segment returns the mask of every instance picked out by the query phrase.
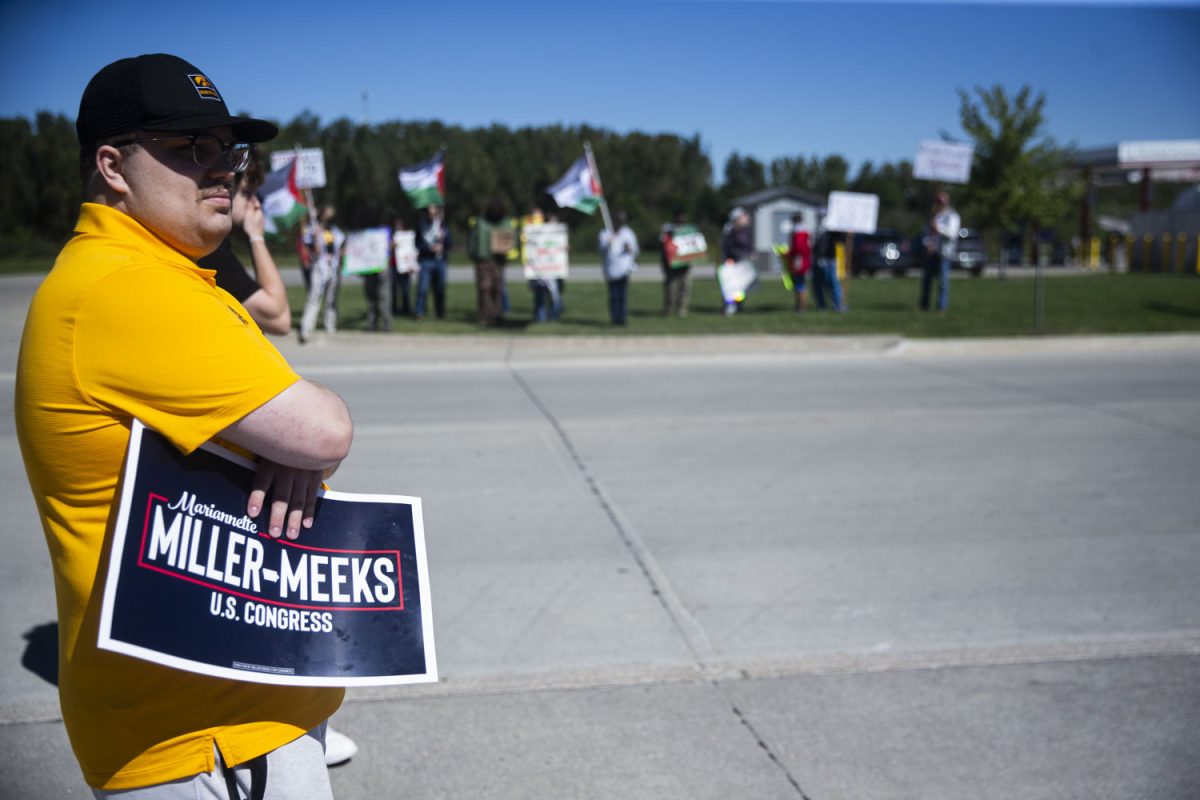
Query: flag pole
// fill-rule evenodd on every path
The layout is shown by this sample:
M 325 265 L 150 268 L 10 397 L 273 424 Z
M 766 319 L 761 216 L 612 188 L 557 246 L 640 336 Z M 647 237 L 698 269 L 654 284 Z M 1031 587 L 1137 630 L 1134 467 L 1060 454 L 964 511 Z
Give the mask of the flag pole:
M 600 189 L 600 197 L 599 195 L 600 208 L 606 229 L 610 236 L 613 234 L 613 226 L 609 211 L 604 194 L 602 184 L 591 147 L 590 142 L 586 141 L 583 144 L 588 165 L 594 179 Z

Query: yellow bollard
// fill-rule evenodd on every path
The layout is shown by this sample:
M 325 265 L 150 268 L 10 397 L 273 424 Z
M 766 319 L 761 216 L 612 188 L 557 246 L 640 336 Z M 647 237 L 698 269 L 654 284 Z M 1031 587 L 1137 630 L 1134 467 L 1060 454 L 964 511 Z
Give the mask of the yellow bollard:
M 1090 248 L 1088 266 L 1091 269 L 1098 269 L 1100 264 L 1101 246 L 1101 239 L 1097 236 L 1092 236 L 1090 243 Z
M 1153 265 L 1153 244 L 1154 238 L 1152 234 L 1146 233 L 1143 238 L 1141 257 L 1140 259 L 1142 271 L 1151 272 Z
M 1172 271 L 1178 273 L 1183 272 L 1183 265 L 1186 253 L 1187 234 L 1182 232 L 1176 235 L 1175 250 L 1175 255 Z
M 1170 253 L 1171 242 L 1173 238 L 1170 233 L 1163 233 L 1161 236 L 1162 247 L 1160 267 L 1162 272 L 1168 272 L 1171 264 Z
M 1133 238 L 1131 234 L 1124 237 L 1125 260 L 1126 270 L 1133 270 L 1133 263 L 1132 259 L 1133 251 Z
M 844 282 L 846 278 L 846 250 L 845 243 L 840 241 L 835 243 L 836 265 L 836 273 L 839 281 Z

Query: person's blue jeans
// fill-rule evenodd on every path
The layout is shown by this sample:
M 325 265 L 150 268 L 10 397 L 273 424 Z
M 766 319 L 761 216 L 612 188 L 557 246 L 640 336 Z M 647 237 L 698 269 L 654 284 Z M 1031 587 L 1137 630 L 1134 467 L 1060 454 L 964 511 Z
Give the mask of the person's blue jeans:
M 556 320 L 561 314 L 561 299 L 555 279 L 551 278 L 546 280 L 534 279 L 529 282 L 534 296 L 534 321 L 539 322 Z
M 627 297 L 628 275 L 620 278 L 608 280 L 609 306 L 611 320 L 613 325 L 625 325 L 627 313 Z
M 935 275 L 938 283 L 938 292 L 936 304 L 937 310 L 944 311 L 948 309 L 951 260 L 934 253 L 926 259 L 922 271 L 919 306 L 923 310 L 929 310 L 929 297 Z
M 414 310 L 415 316 L 419 318 L 425 316 L 426 298 L 431 288 L 433 292 L 433 302 L 437 317 L 442 318 L 445 314 L 445 291 L 447 268 L 445 259 L 420 259 L 419 264 L 419 275 L 416 300 Z
M 837 266 L 835 261 L 820 260 L 815 264 L 812 286 L 814 300 L 818 309 L 825 309 L 827 305 L 826 295 L 828 292 L 831 307 L 835 311 L 843 311 L 843 300 L 840 282 L 837 276 Z

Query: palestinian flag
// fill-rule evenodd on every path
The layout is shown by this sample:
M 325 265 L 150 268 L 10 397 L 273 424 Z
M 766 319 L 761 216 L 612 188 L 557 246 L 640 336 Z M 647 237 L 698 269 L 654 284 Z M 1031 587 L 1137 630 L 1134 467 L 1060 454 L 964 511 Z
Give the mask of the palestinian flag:
M 399 172 L 399 182 L 417 209 L 444 204 L 445 188 L 444 165 L 444 150 L 439 150 L 433 157 L 417 165 L 401 168 Z
M 258 196 L 262 204 L 264 219 L 264 231 L 266 235 L 281 239 L 307 212 L 303 194 L 296 184 L 297 159 L 293 159 L 288 164 L 268 174 L 258 192 Z
M 599 207 L 602 194 L 600 186 L 594 175 L 586 157 L 580 157 L 568 170 L 561 179 L 546 189 L 560 207 L 570 207 L 590 215 Z

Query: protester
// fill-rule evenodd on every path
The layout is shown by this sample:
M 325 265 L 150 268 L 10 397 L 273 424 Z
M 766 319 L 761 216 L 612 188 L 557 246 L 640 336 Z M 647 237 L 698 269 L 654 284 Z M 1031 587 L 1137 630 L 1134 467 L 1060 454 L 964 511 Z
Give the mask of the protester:
M 722 261 L 724 266 L 731 268 L 739 264 L 752 265 L 750 260 L 753 254 L 753 245 L 750 227 L 750 218 L 748 212 L 739 206 L 731 210 L 729 219 L 723 229 L 721 240 Z M 722 287 L 724 305 L 723 312 L 726 317 L 732 316 L 740 309 L 750 287 L 748 285 L 745 290 L 726 295 Z
M 14 408 L 17 435 L 50 552 L 58 603 L 60 704 L 67 733 L 85 779 L 96 797 L 127 800 L 231 796 L 238 788 L 262 798 L 332 798 L 321 746 L 326 721 L 342 702 L 343 689 L 268 685 L 215 678 L 159 665 L 98 648 L 99 610 L 106 548 L 132 422 L 139 418 L 186 454 L 217 436 L 259 458 L 246 513 L 263 519 L 269 536 L 297 539 L 311 523 L 317 487 L 348 453 L 353 430 L 347 408 L 335 393 L 298 377 L 240 304 L 194 262 L 217 248 L 231 230 L 231 177 L 245 167 L 249 143 L 270 140 L 278 131 L 271 122 L 231 116 L 216 87 L 198 68 L 174 56 L 158 54 L 122 59 L 98 71 L 83 93 L 76 124 L 85 197 L 75 232 L 31 302 L 18 359 Z
M 921 280 L 919 306 L 921 310 L 929 310 L 930 289 L 936 276 L 938 285 L 936 307 L 939 313 L 945 314 L 948 310 L 951 264 L 956 256 L 961 220 L 959 214 L 951 207 L 949 194 L 943 191 L 937 194 L 932 209 L 932 215 L 926 226 L 922 239 L 925 250 Z
M 604 228 L 599 235 L 599 247 L 603 260 L 603 269 L 608 288 L 610 317 L 612 325 L 621 326 L 627 325 L 627 302 L 628 282 L 630 277 L 637 268 L 636 259 L 640 252 L 636 236 L 628 224 L 628 219 L 625 211 L 617 211 L 614 216 L 616 227 L 615 232 Z
M 805 313 L 807 305 L 806 281 L 812 265 L 812 257 L 809 232 L 803 228 L 803 215 L 798 213 L 792 216 L 792 228 L 787 255 L 787 265 L 792 283 L 795 303 L 794 307 L 795 313 Z
M 231 247 L 232 234 L 212 253 L 197 261 L 198 266 L 214 270 L 217 285 L 235 297 L 264 331 L 278 335 L 288 334 L 291 327 L 291 312 L 284 283 L 264 239 L 264 217 L 260 200 L 255 194 L 265 175 L 261 163 L 253 155 L 246 171 L 234 175 L 232 186 L 231 215 L 233 229 L 242 231 L 248 240 L 255 277 L 249 275 Z
M 514 247 L 516 239 L 514 227 L 502 199 L 493 198 L 486 207 L 481 219 L 477 220 L 470 237 L 469 251 L 475 266 L 478 320 L 482 325 L 494 325 L 501 319 L 503 269 L 510 250 Z
M 538 276 L 528 280 L 529 287 L 533 296 L 533 322 L 552 321 L 558 319 L 561 311 L 561 299 L 558 286 L 559 278 Z M 521 220 L 520 250 L 522 263 L 529 263 L 529 256 L 527 230 L 529 226 L 545 224 L 545 220 L 542 211 L 536 207 Z
M 391 265 L 384 265 L 379 271 L 362 274 L 367 316 L 365 326 L 367 330 L 375 332 L 389 332 L 392 328 L 392 309 L 393 297 Z M 391 237 L 387 239 L 390 246 Z
M 393 316 L 412 316 L 411 289 L 411 271 L 401 270 L 402 265 L 397 260 L 397 247 L 402 234 L 406 232 L 407 227 L 403 217 L 397 215 L 394 220 L 391 237 L 391 246 L 389 250 L 389 269 L 391 273 L 391 304 Z
M 663 316 L 677 316 L 682 318 L 687 316 L 690 293 L 690 261 L 675 258 L 676 248 L 674 242 L 674 236 L 677 231 L 686 227 L 683 212 L 676 212 L 671 222 L 664 224 L 660 232 L 661 250 L 661 263 L 663 274 Z
M 434 204 L 418 211 L 418 226 L 416 240 L 420 268 L 415 308 L 415 319 L 420 320 L 424 317 L 427 295 L 432 287 L 434 309 L 438 319 L 445 318 L 445 297 L 447 273 L 446 254 L 450 246 L 449 230 L 444 222 L 442 206 Z
M 815 264 L 813 279 L 813 293 L 817 308 L 823 310 L 829 307 L 832 311 L 840 312 L 844 310 L 842 293 L 837 268 L 837 248 L 839 243 L 844 243 L 845 238 L 844 233 L 829 230 L 826 226 L 826 210 L 822 209 L 819 216 L 819 234 L 813 257 Z M 826 302 L 826 294 L 830 302 Z
M 324 326 L 327 334 L 334 334 L 337 326 L 337 296 L 340 285 L 341 259 L 346 236 L 334 222 L 336 210 L 328 205 L 322 209 L 320 217 L 312 226 L 306 241 L 306 245 L 311 255 L 311 280 L 301 321 L 299 340 L 302 344 L 307 342 L 315 329 L 317 317 L 324 305 Z

